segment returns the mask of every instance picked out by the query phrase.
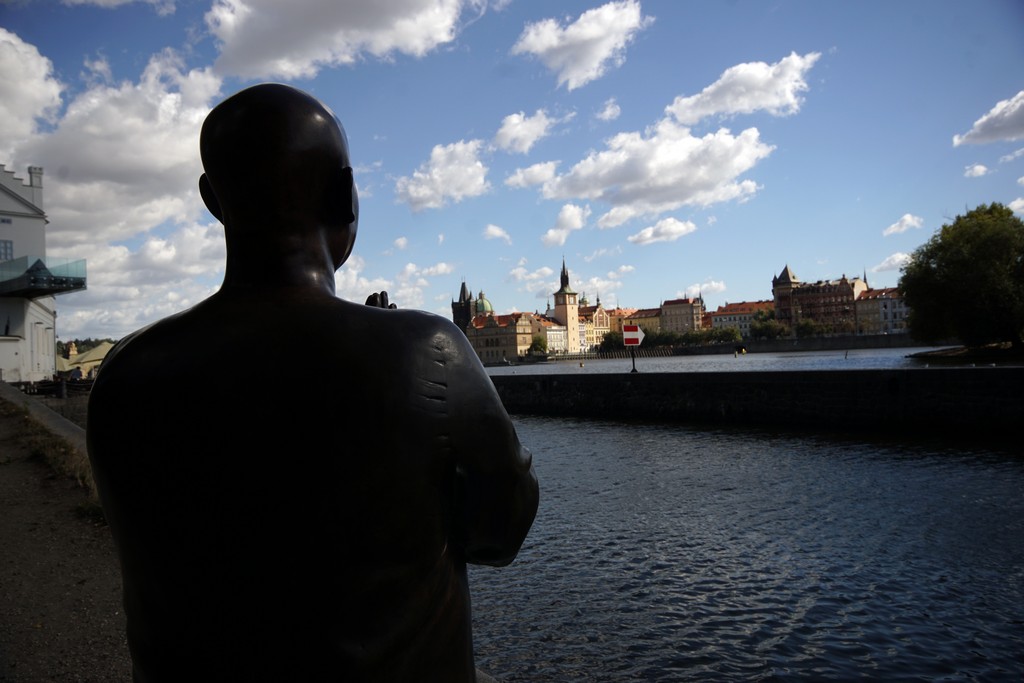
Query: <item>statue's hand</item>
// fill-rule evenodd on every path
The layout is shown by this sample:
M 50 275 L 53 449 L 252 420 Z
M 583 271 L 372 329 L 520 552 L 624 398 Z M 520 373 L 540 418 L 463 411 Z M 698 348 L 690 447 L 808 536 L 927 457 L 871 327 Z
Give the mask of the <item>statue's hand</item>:
M 369 306 L 387 309 L 397 309 L 397 305 L 389 302 L 387 291 L 382 291 L 378 293 L 375 292 L 369 295 L 365 303 Z

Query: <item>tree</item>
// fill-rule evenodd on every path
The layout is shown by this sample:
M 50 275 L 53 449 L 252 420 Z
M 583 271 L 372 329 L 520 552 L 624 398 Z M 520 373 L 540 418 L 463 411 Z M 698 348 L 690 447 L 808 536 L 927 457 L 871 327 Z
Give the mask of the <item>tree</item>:
M 58 340 L 55 343 L 55 352 L 58 357 L 68 358 L 68 347 L 71 343 L 75 344 L 77 353 L 82 354 L 106 342 L 113 344 L 118 340 L 108 338 L 100 339 L 94 339 L 90 337 L 85 339 L 73 339 L 66 342 Z
M 789 329 L 776 319 L 774 310 L 768 311 L 760 310 L 755 313 L 752 318 L 749 329 L 750 335 L 753 339 L 774 339 L 785 336 L 789 334 Z
M 942 227 L 923 245 L 914 252 L 901 274 L 899 287 L 909 310 L 908 325 L 913 338 L 925 342 L 936 342 L 955 337 L 967 346 L 979 346 L 996 342 L 1010 342 L 1017 350 L 1024 346 L 1024 223 L 1001 203 L 980 206 Z
M 797 322 L 794 327 L 795 333 L 798 338 L 807 338 L 825 335 L 825 329 L 823 325 L 812 319 L 804 318 Z
M 599 346 L 600 351 L 614 351 L 623 348 L 624 346 L 623 334 L 620 332 L 610 331 L 606 333 Z
M 545 337 L 540 335 L 534 335 L 532 338 L 532 342 L 528 350 L 528 354 L 547 355 L 547 341 Z

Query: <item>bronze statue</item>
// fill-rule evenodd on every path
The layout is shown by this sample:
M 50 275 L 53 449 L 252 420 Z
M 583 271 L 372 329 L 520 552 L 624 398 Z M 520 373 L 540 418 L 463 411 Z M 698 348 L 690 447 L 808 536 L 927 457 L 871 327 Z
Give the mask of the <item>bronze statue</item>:
M 101 500 L 120 554 L 129 644 L 137 683 L 172 681 L 471 681 L 475 679 L 466 563 L 503 566 L 514 559 L 534 519 L 539 493 L 531 461 L 481 364 L 461 331 L 439 315 L 394 308 L 382 291 L 360 305 L 336 298 L 334 274 L 350 254 L 357 230 L 358 204 L 345 134 L 333 113 L 311 96 L 286 85 L 264 84 L 243 90 L 214 108 L 202 126 L 200 192 L 210 211 L 225 225 L 227 261 L 223 286 L 207 300 L 125 337 L 109 354 L 91 392 L 88 429 L 89 452 Z

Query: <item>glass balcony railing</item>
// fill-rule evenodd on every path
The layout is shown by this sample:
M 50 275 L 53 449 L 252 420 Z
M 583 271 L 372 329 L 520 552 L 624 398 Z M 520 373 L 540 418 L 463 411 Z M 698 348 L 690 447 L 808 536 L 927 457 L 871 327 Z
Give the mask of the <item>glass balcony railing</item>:
M 0 296 L 10 297 L 37 298 L 86 289 L 86 260 L 46 257 L 24 256 L 16 259 L 0 262 Z

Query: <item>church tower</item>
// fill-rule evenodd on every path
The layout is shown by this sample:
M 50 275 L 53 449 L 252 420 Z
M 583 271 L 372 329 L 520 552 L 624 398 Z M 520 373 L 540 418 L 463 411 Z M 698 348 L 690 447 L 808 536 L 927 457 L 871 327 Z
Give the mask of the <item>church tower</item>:
M 572 353 L 580 353 L 579 312 L 579 307 L 577 295 L 570 287 L 567 268 L 563 259 L 560 281 L 560 289 L 554 293 L 554 316 L 556 320 L 567 328 L 567 352 Z
M 461 287 L 459 299 L 451 302 L 453 321 L 464 333 L 474 314 L 472 297 L 464 280 Z

